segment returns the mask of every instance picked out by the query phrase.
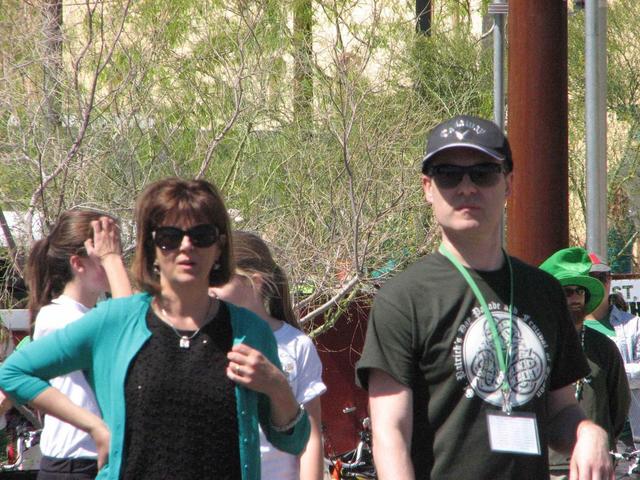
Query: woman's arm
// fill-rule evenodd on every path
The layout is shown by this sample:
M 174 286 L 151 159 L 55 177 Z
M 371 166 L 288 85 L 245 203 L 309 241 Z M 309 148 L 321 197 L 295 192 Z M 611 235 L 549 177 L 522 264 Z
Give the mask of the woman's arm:
M 307 447 L 300 457 L 300 479 L 322 480 L 324 473 L 324 455 L 321 420 L 321 402 L 320 397 L 315 397 L 304 405 L 309 417 L 311 427 L 311 431 Z
M 32 406 L 44 412 L 60 419 L 89 434 L 96 443 L 98 455 L 98 468 L 100 468 L 107 462 L 110 443 L 110 433 L 106 425 L 101 418 L 71 402 L 69 398 L 53 387 L 49 387 L 43 391 L 30 402 Z
M 3 415 L 13 407 L 13 403 L 9 398 L 9 397 L 4 394 L 4 392 L 0 391 L 0 415 Z
M 116 222 L 110 217 L 102 216 L 99 220 L 95 220 L 91 222 L 93 230 L 93 239 L 88 239 L 85 243 L 85 247 L 89 256 L 96 257 L 104 268 L 109 284 L 111 294 L 114 298 L 128 296 L 133 293 L 128 275 L 122 257 L 122 251 L 120 235 L 120 230 Z
M 102 302 L 98 307 L 88 312 L 81 321 L 73 322 L 62 329 L 56 330 L 45 336 L 26 345 L 15 352 L 0 366 L 0 388 L 18 405 L 30 402 L 50 386 L 47 380 L 77 370 L 86 370 L 91 368 L 93 346 L 95 339 L 101 337 L 102 326 L 105 316 L 109 310 L 110 302 Z
M 279 368 L 275 339 L 270 352 L 270 357 L 244 344 L 235 345 L 228 355 L 230 362 L 227 368 L 227 376 L 237 383 L 260 393 L 258 401 L 258 417 L 266 437 L 276 448 L 294 455 L 299 455 L 304 449 L 308 440 L 310 429 L 310 425 L 307 413 L 300 408 L 283 373 Z M 291 429 L 284 431 L 281 427 L 285 427 L 291 424 Z

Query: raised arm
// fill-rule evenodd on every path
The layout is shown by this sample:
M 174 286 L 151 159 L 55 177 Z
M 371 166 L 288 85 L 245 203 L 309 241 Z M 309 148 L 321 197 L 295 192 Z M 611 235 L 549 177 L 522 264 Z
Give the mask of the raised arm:
M 95 256 L 100 262 L 105 271 L 109 284 L 111 294 L 114 298 L 128 296 L 133 293 L 128 275 L 123 261 L 119 226 L 112 218 L 105 216 L 91 222 L 93 230 L 93 239 L 88 239 L 85 243 L 85 247 L 89 256 Z
M 411 456 L 412 427 L 413 419 L 413 392 L 407 387 L 398 382 L 386 373 L 378 369 L 371 369 L 369 373 L 368 389 L 369 393 L 369 406 L 372 422 L 373 448 L 374 460 L 379 480 L 393 480 L 398 479 L 413 480 L 415 476 Z
M 549 421 L 549 444 L 553 449 L 566 454 L 571 454 L 570 475 L 570 480 L 593 480 L 614 479 L 614 474 L 608 450 L 608 435 L 603 429 L 587 418 L 575 398 L 573 385 L 570 385 L 550 392 L 548 401 Z

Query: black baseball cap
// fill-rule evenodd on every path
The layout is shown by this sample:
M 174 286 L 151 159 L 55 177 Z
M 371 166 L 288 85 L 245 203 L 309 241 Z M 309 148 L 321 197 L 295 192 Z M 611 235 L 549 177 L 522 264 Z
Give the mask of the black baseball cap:
M 499 127 L 494 122 L 477 117 L 465 115 L 459 115 L 441 123 L 432 129 L 427 139 L 425 155 L 422 162 L 422 172 L 425 173 L 430 162 L 439 153 L 450 148 L 470 148 L 484 153 L 497 160 L 505 163 L 506 171 L 511 171 L 513 167 L 512 156 L 508 140 Z

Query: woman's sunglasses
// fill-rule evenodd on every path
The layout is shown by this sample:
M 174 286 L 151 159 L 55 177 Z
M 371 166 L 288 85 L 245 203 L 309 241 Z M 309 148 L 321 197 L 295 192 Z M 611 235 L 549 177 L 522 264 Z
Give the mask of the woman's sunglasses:
M 441 164 L 427 167 L 425 174 L 433 179 L 439 188 L 448 189 L 457 187 L 462 181 L 464 175 L 468 175 L 471 181 L 479 187 L 492 187 L 497 184 L 501 175 L 505 172 L 505 168 L 502 164 L 494 163 L 483 163 L 469 166 L 463 166 L 447 164 Z
M 204 248 L 210 247 L 218 240 L 220 236 L 218 228 L 214 225 L 210 224 L 201 224 L 186 230 L 171 226 L 165 226 L 156 228 L 152 233 L 154 244 L 162 250 L 171 250 L 176 249 L 180 246 L 185 235 L 189 237 L 192 243 L 195 247 Z

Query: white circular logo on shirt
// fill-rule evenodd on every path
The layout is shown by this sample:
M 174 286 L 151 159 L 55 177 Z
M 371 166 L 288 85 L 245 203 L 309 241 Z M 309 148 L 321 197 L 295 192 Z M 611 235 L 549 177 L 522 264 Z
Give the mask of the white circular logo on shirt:
M 497 406 L 503 406 L 503 395 L 501 390 L 502 376 L 491 331 L 484 315 L 480 309 L 474 309 L 475 318 L 471 318 L 461 325 L 454 346 L 454 357 L 457 379 L 468 382 L 467 397 L 472 396 L 471 391 L 487 402 Z M 543 393 L 549 364 L 545 350 L 546 343 L 537 326 L 513 314 L 512 349 L 508 364 L 507 377 L 510 388 L 509 400 L 512 406 L 524 405 L 535 396 Z M 504 309 L 496 309 L 497 305 L 493 302 L 490 306 L 499 334 L 502 338 L 503 345 L 508 344 L 510 313 Z

